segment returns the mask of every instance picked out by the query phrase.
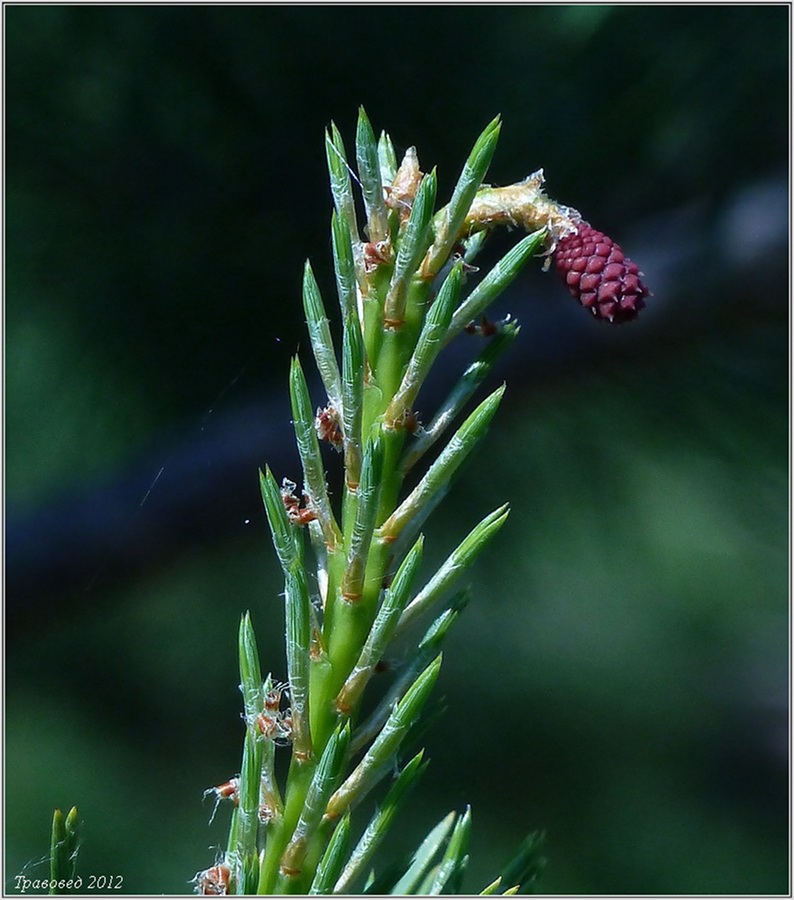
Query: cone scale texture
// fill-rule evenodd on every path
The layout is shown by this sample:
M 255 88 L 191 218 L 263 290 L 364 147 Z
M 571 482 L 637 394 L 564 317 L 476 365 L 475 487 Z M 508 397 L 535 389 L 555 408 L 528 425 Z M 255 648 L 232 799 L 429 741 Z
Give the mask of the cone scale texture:
M 583 221 L 576 231 L 560 239 L 554 251 L 554 261 L 557 271 L 574 297 L 597 318 L 617 324 L 632 320 L 645 305 L 644 299 L 650 293 L 640 278 L 641 274 L 636 264 L 625 257 L 621 247 L 606 235 Z

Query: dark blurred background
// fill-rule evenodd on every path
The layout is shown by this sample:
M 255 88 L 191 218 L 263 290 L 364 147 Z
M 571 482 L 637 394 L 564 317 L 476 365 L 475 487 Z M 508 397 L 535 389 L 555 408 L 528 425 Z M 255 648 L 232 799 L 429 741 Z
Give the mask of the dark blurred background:
M 431 767 L 401 822 L 396 850 L 410 846 L 450 808 L 474 807 L 470 892 L 486 884 L 531 828 L 548 832 L 542 893 L 785 893 L 788 889 L 788 6 L 495 6 L 426 7 L 6 6 L 6 870 L 6 891 L 19 871 L 43 878 L 52 807 L 78 805 L 85 825 L 80 872 L 122 875 L 125 892 L 183 893 L 225 840 L 228 810 L 213 821 L 202 791 L 236 773 L 242 748 L 235 633 L 241 611 L 251 608 L 265 666 L 283 677 L 281 586 L 258 496 L 257 467 L 268 460 L 278 475 L 297 475 L 286 392 L 288 358 L 306 345 L 299 295 L 302 262 L 310 256 L 330 307 L 333 302 L 323 128 L 334 117 L 351 148 L 359 103 L 402 150 L 415 143 L 425 170 L 438 165 L 441 197 L 447 197 L 474 138 L 497 112 L 505 122 L 490 180 L 504 185 L 544 166 L 550 193 L 616 238 L 643 270 L 654 295 L 637 323 L 614 330 L 589 319 L 552 276 L 531 265 L 500 304 L 525 326 L 499 373 L 510 385 L 496 425 L 447 504 L 428 525 L 429 570 L 487 510 L 509 498 L 513 516 L 473 577 L 474 599 L 450 639 L 440 686 L 449 710 L 426 739 Z M 478 349 L 474 337 L 446 354 L 440 390 Z M 426 394 L 418 406 L 427 419 L 437 398 Z M 502 235 L 491 254 L 508 248 L 516 236 Z

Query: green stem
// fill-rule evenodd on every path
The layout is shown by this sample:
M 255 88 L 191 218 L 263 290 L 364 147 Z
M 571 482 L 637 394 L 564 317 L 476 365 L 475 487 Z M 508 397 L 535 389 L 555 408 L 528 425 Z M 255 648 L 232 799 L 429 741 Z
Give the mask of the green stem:
M 481 314 L 543 244 L 547 232 L 541 229 L 518 244 L 466 295 L 463 289 L 466 267 L 449 258 L 473 227 L 488 227 L 491 196 L 481 188 L 500 130 L 498 118 L 489 124 L 471 151 L 448 205 L 434 215 L 437 174 L 422 175 L 412 147 L 399 168 L 390 139 L 384 134 L 378 143 L 364 111 L 360 111 L 355 153 L 368 221 L 366 229 L 357 225 L 352 181 L 341 136 L 333 123 L 325 141 L 335 209 L 332 220 L 332 249 L 342 320 L 341 361 L 338 357 L 317 282 L 307 262 L 302 289 L 312 351 L 342 431 L 345 475 L 340 505 L 330 494 L 308 387 L 297 357 L 291 367 L 290 385 L 293 417 L 309 504 L 300 511 L 288 486 L 281 489 L 269 469 L 262 477 L 263 499 L 286 584 L 287 665 L 292 719 L 292 755 L 282 798 L 274 787 L 273 744 L 263 745 L 256 724 L 262 707 L 285 722 L 285 712 L 267 706 L 270 678 L 263 684 L 250 619 L 243 619 L 240 642 L 241 674 L 248 727 L 238 808 L 234 810 L 227 859 L 240 859 L 236 890 L 291 894 L 346 889 L 360 880 L 405 791 L 424 767 L 420 754 L 406 767 L 344 867 L 351 827 L 349 813 L 394 767 L 416 726 L 440 670 L 440 643 L 462 608 L 462 600 L 443 598 L 506 519 L 503 507 L 481 521 L 417 595 L 412 586 L 420 565 L 422 540 L 417 531 L 448 490 L 456 473 L 481 439 L 500 401 L 500 388 L 468 415 L 406 498 L 401 496 L 405 474 L 454 419 L 518 328 L 512 326 L 465 375 L 423 435 L 412 438 L 413 405 L 440 351 L 471 318 Z M 367 681 L 387 647 L 415 618 L 443 599 L 443 610 L 414 650 L 400 678 L 366 722 L 353 734 Z M 458 819 L 440 867 L 417 866 L 411 885 L 433 891 L 456 890 L 465 865 L 468 816 Z M 323 605 L 322 614 L 313 607 L 314 582 L 304 563 L 304 527 L 308 518 Z M 264 848 L 258 857 L 260 801 L 262 796 L 274 797 Z M 365 754 L 349 772 L 350 756 L 361 751 Z M 469 249 L 473 255 L 481 242 L 473 237 Z
M 285 794 L 286 799 L 283 815 L 273 823 L 269 832 L 264 858 L 262 862 L 257 890 L 257 894 L 273 894 L 280 873 L 279 868 L 283 854 L 298 822 L 312 778 L 316 760 L 301 763 L 293 757 L 287 779 Z

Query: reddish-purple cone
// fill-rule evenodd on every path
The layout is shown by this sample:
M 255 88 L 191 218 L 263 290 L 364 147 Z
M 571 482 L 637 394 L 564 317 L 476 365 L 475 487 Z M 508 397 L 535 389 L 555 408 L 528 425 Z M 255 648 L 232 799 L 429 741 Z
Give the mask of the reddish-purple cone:
M 651 294 L 641 279 L 637 265 L 625 257 L 620 246 L 603 233 L 582 222 L 576 231 L 560 239 L 554 251 L 554 259 L 557 271 L 564 280 L 571 294 L 598 318 L 616 324 L 632 320 L 645 305 L 644 298 Z

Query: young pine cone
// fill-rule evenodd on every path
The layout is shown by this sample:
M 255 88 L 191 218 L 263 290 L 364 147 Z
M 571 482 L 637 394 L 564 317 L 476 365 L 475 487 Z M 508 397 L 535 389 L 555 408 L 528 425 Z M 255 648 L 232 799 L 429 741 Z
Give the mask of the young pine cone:
M 571 294 L 598 318 L 616 324 L 632 320 L 645 305 L 644 299 L 650 292 L 641 280 L 637 265 L 625 257 L 620 246 L 603 233 L 582 222 L 576 231 L 561 238 L 554 251 L 554 261 L 558 272 L 565 282 Z

